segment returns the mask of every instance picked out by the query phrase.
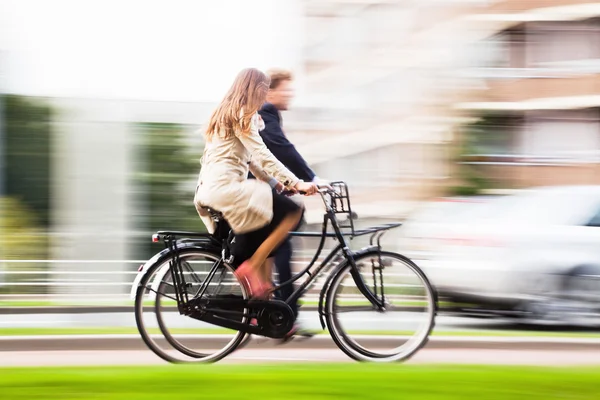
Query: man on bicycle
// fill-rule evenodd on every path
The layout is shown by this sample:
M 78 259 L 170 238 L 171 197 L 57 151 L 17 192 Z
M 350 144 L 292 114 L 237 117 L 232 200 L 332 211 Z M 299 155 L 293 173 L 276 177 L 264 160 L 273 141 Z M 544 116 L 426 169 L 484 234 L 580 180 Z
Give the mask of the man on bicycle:
M 290 71 L 278 69 L 272 69 L 267 72 L 271 80 L 266 102 L 258 112 L 265 123 L 265 128 L 259 133 L 270 152 L 293 173 L 299 178 L 307 182 L 312 182 L 320 184 L 326 184 L 326 182 L 319 179 L 284 133 L 282 127 L 281 111 L 287 111 L 294 94 L 292 87 L 292 75 Z M 280 246 L 275 255 L 275 264 L 278 272 L 280 284 L 292 278 L 291 264 L 292 246 L 289 236 Z M 287 285 L 281 289 L 281 297 L 286 299 L 293 293 L 294 289 L 292 285 Z M 299 328 L 296 334 L 302 336 L 312 336 L 312 333 Z M 298 316 L 298 303 L 290 305 L 295 315 Z

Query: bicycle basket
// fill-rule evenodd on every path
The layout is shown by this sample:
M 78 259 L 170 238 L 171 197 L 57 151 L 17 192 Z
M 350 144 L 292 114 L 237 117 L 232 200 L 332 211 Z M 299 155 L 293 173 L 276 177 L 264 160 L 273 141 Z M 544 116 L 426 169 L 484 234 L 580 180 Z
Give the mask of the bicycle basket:
M 334 214 L 342 214 L 345 218 L 336 218 L 341 231 L 345 234 L 352 236 L 355 234 L 354 221 L 356 217 L 351 208 L 348 186 L 344 181 L 337 181 L 329 183 L 333 190 L 328 191 L 329 201 L 332 210 Z

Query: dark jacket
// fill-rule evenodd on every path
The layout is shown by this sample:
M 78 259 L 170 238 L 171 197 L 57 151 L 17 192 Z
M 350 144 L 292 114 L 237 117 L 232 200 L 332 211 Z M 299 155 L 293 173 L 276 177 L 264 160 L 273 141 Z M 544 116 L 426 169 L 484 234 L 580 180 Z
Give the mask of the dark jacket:
M 279 112 L 273 104 L 265 103 L 262 108 L 258 111 L 265 124 L 265 129 L 259 132 L 265 144 L 272 154 L 292 172 L 297 177 L 307 182 L 312 181 L 316 175 L 308 165 L 304 159 L 298 152 L 293 144 L 286 137 L 281 127 L 281 117 Z

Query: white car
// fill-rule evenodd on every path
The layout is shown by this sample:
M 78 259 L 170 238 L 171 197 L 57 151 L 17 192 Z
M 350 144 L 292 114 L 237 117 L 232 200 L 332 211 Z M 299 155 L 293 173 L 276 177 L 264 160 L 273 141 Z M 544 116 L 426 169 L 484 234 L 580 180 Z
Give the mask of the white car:
M 483 209 L 483 205 L 488 201 L 490 197 L 478 196 L 472 197 L 454 197 L 440 198 L 423 204 L 413 211 L 403 223 L 402 228 L 398 231 L 399 235 L 397 245 L 403 254 L 417 261 L 427 260 L 432 254 L 433 249 L 442 237 L 445 229 L 450 229 L 468 218 L 472 218 L 478 212 Z
M 427 245 L 429 252 L 428 257 L 418 261 L 428 275 L 440 296 L 461 303 L 469 303 L 506 315 L 514 315 L 537 321 L 577 324 L 597 324 L 600 308 L 600 186 L 561 186 L 531 189 L 515 194 L 489 200 L 472 208 L 472 212 L 462 212 L 450 221 L 436 227 Z

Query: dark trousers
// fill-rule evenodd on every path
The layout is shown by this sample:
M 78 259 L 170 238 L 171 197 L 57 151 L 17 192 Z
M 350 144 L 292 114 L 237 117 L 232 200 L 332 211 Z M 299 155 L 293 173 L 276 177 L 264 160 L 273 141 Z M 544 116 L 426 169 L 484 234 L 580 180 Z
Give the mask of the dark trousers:
M 287 237 L 275 253 L 275 264 L 278 274 L 279 284 L 286 282 L 292 278 L 291 260 L 292 254 L 292 249 L 291 238 Z M 285 301 L 294 293 L 294 285 L 290 284 L 281 288 L 278 294 L 281 299 Z M 296 316 L 298 315 L 298 304 L 297 301 L 289 305 Z
M 291 259 L 293 251 L 291 240 L 291 236 L 288 236 L 282 243 L 276 251 L 275 254 L 275 267 L 278 273 L 279 284 L 286 282 L 292 278 Z M 278 296 L 285 301 L 294 293 L 294 284 L 289 284 L 279 290 Z M 298 315 L 299 307 L 298 300 L 289 305 L 297 318 Z M 304 214 L 305 210 L 303 209 L 299 224 L 293 229 L 297 232 L 304 223 Z

